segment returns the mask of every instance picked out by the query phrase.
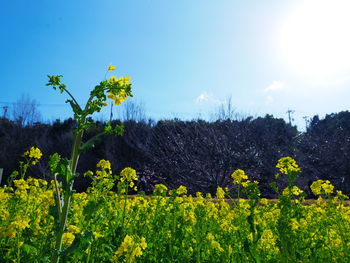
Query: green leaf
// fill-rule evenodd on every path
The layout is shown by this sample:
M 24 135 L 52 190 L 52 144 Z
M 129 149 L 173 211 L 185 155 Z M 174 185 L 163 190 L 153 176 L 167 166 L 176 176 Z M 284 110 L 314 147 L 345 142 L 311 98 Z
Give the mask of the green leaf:
M 80 116 L 81 116 L 82 112 L 83 112 L 79 105 L 76 104 L 73 100 L 69 99 L 68 100 L 67 98 L 66 103 L 69 103 L 73 111 L 75 116 L 78 116 L 74 119 L 78 119 L 77 117 Z
M 122 124 L 118 125 L 114 128 L 113 134 L 114 132 L 114 135 L 120 136 L 123 135 L 124 131 L 124 125 Z
M 22 248 L 25 253 L 33 255 L 33 254 L 36 255 L 37 253 L 37 248 L 28 244 L 23 244 Z
M 96 136 L 94 137 L 87 142 L 83 144 L 83 145 L 79 147 L 79 153 L 81 153 L 85 152 L 90 149 L 96 146 L 95 145 L 95 144 L 101 142 L 102 139 L 101 136 Z
M 60 162 L 61 158 L 61 156 L 57 153 L 55 153 L 49 157 L 49 161 L 48 163 L 51 173 L 51 174 L 55 174 L 57 172 L 57 168 Z

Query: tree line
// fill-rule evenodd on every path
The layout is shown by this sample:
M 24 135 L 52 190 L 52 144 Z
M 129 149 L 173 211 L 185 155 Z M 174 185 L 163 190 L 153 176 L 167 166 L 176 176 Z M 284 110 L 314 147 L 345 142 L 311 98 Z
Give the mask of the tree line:
M 309 193 L 309 186 L 312 181 L 319 179 L 330 180 L 336 188 L 350 195 L 350 112 L 345 111 L 327 115 L 322 120 L 317 116 L 313 117 L 306 131 L 302 133 L 298 132 L 297 128 L 271 115 L 256 118 L 248 117 L 238 120 L 225 119 L 209 122 L 203 120 L 183 121 L 178 119 L 157 121 L 135 121 L 131 120 L 123 122 L 124 128 L 123 136 L 107 136 L 95 145 L 93 149 L 82 154 L 77 171 L 82 174 L 88 170 L 94 171 L 96 163 L 102 158 L 111 161 L 113 171 L 117 175 L 124 167 L 131 167 L 137 170 L 139 176 L 138 189 L 147 193 L 152 191 L 155 184 L 162 183 L 173 189 L 184 184 L 192 194 L 198 191 L 214 194 L 217 187 L 232 187 L 230 174 L 237 169 L 244 169 L 252 180 L 259 181 L 263 196 L 268 197 L 276 196 L 269 184 L 275 180 L 276 169 L 275 165 L 281 157 L 292 156 L 303 170 L 297 182 L 298 186 Z M 43 160 L 28 171 L 29 176 L 51 180 L 47 164 L 49 156 L 56 152 L 65 157 L 69 157 L 72 140 L 72 131 L 76 124 L 71 118 L 63 121 L 58 120 L 50 124 L 40 123 L 24 126 L 17 122 L 4 118 L 0 118 L 0 168 L 4 169 L 2 185 L 6 184 L 8 178 L 14 170 L 18 169 L 21 154 L 32 146 L 38 146 L 43 152 Z M 75 184 L 76 191 L 83 191 L 90 185 L 89 178 L 79 177 Z M 99 133 L 106 123 L 96 122 L 86 135 L 87 137 Z M 278 184 L 281 187 L 285 186 L 283 180 L 279 179 Z

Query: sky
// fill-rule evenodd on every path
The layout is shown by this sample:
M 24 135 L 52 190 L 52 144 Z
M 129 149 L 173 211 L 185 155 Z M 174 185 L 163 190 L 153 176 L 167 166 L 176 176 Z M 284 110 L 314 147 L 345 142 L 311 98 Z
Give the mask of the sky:
M 293 124 L 297 125 L 299 130 L 305 129 L 305 117 L 310 118 L 317 114 L 321 117 L 327 114 L 348 110 L 350 95 L 350 17 L 350 2 L 346 0 L 248 0 L 244 1 L 224 0 L 178 0 L 174 1 L 154 0 L 131 0 L 127 1 L 111 0 L 68 0 L 14 0 L 10 1 L 0 0 L 0 111 L 3 115 L 3 107 L 8 106 L 10 111 L 13 104 L 25 93 L 40 103 L 38 107 L 45 121 L 70 118 L 72 114 L 69 106 L 64 103 L 67 97 L 47 86 L 47 75 L 59 74 L 64 76 L 62 80 L 80 103 L 85 103 L 92 88 L 104 79 L 108 65 L 113 64 L 117 68 L 107 76 L 131 76 L 134 97 L 130 100 L 144 105 L 146 115 L 156 120 L 174 118 L 188 120 L 200 118 L 210 119 L 220 106 L 226 106 L 229 99 L 239 116 L 262 116 L 269 114 L 288 121 L 288 110 L 292 111 Z M 98 119 L 109 119 L 109 107 L 97 115 Z M 116 117 L 122 108 L 114 107 Z

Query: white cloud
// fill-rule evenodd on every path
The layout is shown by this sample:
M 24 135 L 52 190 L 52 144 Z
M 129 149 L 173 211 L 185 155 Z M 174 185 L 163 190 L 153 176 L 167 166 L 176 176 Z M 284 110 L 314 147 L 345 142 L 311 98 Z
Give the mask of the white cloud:
M 201 103 L 205 101 L 208 101 L 209 99 L 209 94 L 207 92 L 203 92 L 203 93 L 199 95 L 196 99 L 196 103 Z
M 219 99 L 212 94 L 213 93 L 209 93 L 205 91 L 204 90 L 195 100 L 195 102 L 198 104 L 202 104 L 203 106 L 204 102 L 206 105 L 220 105 L 225 104 L 228 102 L 225 100 Z
M 283 82 L 274 80 L 269 86 L 264 89 L 264 92 L 268 92 L 273 91 L 281 90 L 285 89 L 285 83 Z

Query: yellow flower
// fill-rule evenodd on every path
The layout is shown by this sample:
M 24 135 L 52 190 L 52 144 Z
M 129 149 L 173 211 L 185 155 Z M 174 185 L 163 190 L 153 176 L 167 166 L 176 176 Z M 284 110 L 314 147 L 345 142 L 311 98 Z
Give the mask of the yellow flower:
M 31 147 L 30 150 L 25 152 L 24 155 L 29 157 L 30 158 L 38 159 L 38 160 L 42 157 L 42 153 L 40 149 L 36 147 Z
M 122 105 L 120 104 L 128 98 L 128 97 L 125 92 L 126 91 L 121 90 L 118 94 L 115 94 L 111 92 L 108 93 L 108 98 L 109 98 L 115 102 L 115 105 Z
M 238 169 L 232 173 L 231 176 L 233 180 L 233 183 L 235 184 L 239 184 L 243 181 L 241 180 L 247 180 L 248 178 L 248 177 L 243 170 L 239 169 Z
M 107 160 L 102 159 L 97 163 L 96 167 L 98 168 L 111 170 L 111 163 Z
M 250 180 L 246 180 L 248 181 L 241 182 L 241 184 L 243 188 L 247 188 L 251 182 Z
M 114 65 L 109 65 L 108 67 L 108 71 L 112 71 L 116 69 Z
M 72 244 L 75 238 L 74 234 L 69 232 L 67 232 L 63 234 L 62 240 L 63 246 L 68 247 Z
M 216 193 L 216 197 L 220 199 L 224 199 L 225 197 L 225 191 L 220 187 L 218 187 Z
M 111 83 L 117 82 L 117 78 L 115 76 L 111 76 L 109 80 Z
M 155 194 L 162 195 L 166 195 L 166 194 L 168 190 L 168 189 L 165 185 L 161 184 L 157 184 L 156 183 L 155 188 L 153 192 Z
M 146 249 L 147 245 L 146 240 L 144 237 L 141 237 L 141 244 L 140 244 L 142 249 Z
M 30 188 L 27 182 L 23 179 L 18 179 L 20 180 L 15 180 L 13 181 L 15 186 L 18 190 L 23 191 Z
M 131 84 L 130 79 L 130 77 L 128 76 L 126 77 L 121 77 L 118 79 L 118 83 L 122 86 L 130 85 Z
M 147 246 L 147 244 L 145 238 L 140 238 L 137 236 L 132 236 L 126 235 L 122 243 L 115 253 L 112 259 L 112 262 L 119 262 L 119 258 L 123 256 L 127 259 L 128 262 L 134 262 L 136 261 L 135 257 L 140 257 L 143 253 L 142 249 L 143 251 Z
M 97 239 L 104 237 L 105 236 L 97 232 L 93 232 L 93 236 Z
M 136 175 L 136 170 L 133 169 L 129 167 L 127 167 L 122 170 L 120 174 L 121 178 L 121 182 L 127 181 L 128 182 L 132 182 L 134 180 L 138 180 L 137 173 Z
M 276 242 L 276 238 L 273 234 L 271 230 L 267 229 L 266 228 L 263 232 L 258 244 L 259 248 L 267 251 L 271 250 L 274 251 L 275 249 Z
M 68 232 L 75 234 L 80 233 L 81 231 L 81 229 L 77 226 L 73 225 L 69 225 L 68 228 Z
M 184 186 L 183 185 L 179 186 L 176 190 L 176 194 L 179 195 L 183 195 L 187 193 L 187 188 Z
M 82 175 L 85 177 L 92 177 L 93 176 L 93 172 L 90 170 L 89 170 Z
M 318 180 L 314 182 L 313 182 L 310 187 L 314 195 L 328 194 L 332 194 L 334 189 L 334 186 L 329 182 L 331 181 L 325 180 Z
M 282 174 L 286 174 L 287 175 L 291 173 L 300 173 L 301 171 L 301 170 L 298 166 L 296 162 L 293 158 L 289 157 L 284 157 L 280 159 L 279 159 L 278 163 L 276 166 L 276 168 L 278 168 Z
M 269 199 L 263 198 L 260 199 L 260 204 L 262 205 L 266 205 L 264 206 L 268 205 L 269 201 L 267 200 Z
M 283 190 L 282 195 L 286 196 L 291 195 L 299 196 L 299 195 L 304 192 L 296 186 L 293 186 L 290 190 L 288 187 Z

